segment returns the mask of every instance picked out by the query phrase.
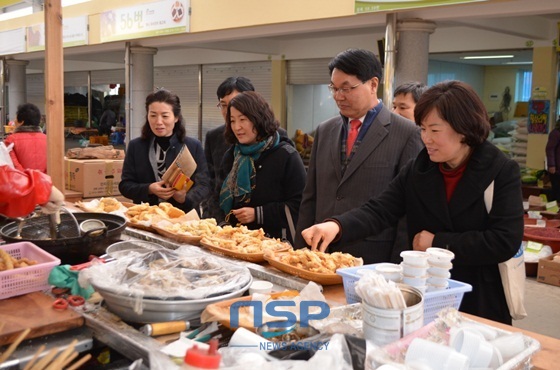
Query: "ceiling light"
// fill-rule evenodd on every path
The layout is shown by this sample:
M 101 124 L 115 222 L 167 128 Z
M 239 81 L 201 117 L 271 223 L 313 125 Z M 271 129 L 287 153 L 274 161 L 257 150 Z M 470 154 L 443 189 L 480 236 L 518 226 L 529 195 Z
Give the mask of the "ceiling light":
M 513 55 L 490 55 L 486 56 L 469 56 L 461 57 L 460 59 L 468 60 L 479 59 L 501 59 L 512 58 L 515 56 Z
M 513 65 L 530 65 L 534 63 L 531 61 L 526 61 L 524 62 L 506 62 L 502 64 Z

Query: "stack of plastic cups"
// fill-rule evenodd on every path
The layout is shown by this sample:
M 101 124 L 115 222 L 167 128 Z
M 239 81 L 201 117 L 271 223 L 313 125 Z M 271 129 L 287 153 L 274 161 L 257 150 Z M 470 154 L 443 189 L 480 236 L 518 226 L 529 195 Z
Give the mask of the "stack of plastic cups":
M 403 259 L 401 266 L 403 270 L 403 277 L 402 281 L 403 283 L 414 287 L 424 293 L 427 291 L 428 270 L 429 266 L 428 261 L 429 256 L 426 252 L 418 251 L 412 251 L 403 251 L 400 255 Z
M 452 268 L 452 261 L 454 258 L 454 253 L 448 250 L 439 248 L 433 248 L 433 247 L 426 250 L 429 256 L 428 261 L 429 265 L 428 274 L 428 284 L 427 291 L 435 291 L 447 289 L 449 283 L 448 279 L 450 278 L 450 271 Z

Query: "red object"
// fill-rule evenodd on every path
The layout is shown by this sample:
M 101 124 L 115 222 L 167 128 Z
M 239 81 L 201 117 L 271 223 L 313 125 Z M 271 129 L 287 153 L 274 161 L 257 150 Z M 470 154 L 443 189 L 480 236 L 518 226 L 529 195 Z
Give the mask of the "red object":
M 68 301 L 63 298 L 57 298 L 53 303 L 52 307 L 57 310 L 63 310 L 67 309 L 68 305 Z
M 85 300 L 82 296 L 71 295 L 66 298 L 57 298 L 53 303 L 52 307 L 55 309 L 59 310 L 63 310 L 67 309 L 68 305 L 75 307 L 85 304 Z
M 560 252 L 560 229 L 555 227 L 546 227 L 542 228 L 525 228 L 524 233 L 523 240 L 529 241 L 533 241 L 547 245 L 551 247 L 553 253 Z
M 213 338 L 209 342 L 210 349 L 206 350 L 200 349 L 196 344 L 191 348 L 187 350 L 184 359 L 184 363 L 189 365 L 193 367 L 197 367 L 203 369 L 218 369 L 220 364 L 221 359 L 221 355 L 217 352 L 218 344 L 218 339 Z
M 347 157 L 349 157 L 351 153 L 354 144 L 356 140 L 358 135 L 359 129 L 362 123 L 360 120 L 356 119 L 350 121 L 351 128 L 348 134 L 346 145 L 346 153 Z
M 4 140 L 6 146 L 14 142 L 14 147 L 9 153 L 15 168 L 22 171 L 26 169 L 34 169 L 46 173 L 47 171 L 47 136 L 42 132 L 40 131 L 36 132 L 14 132 Z
M 112 89 L 116 88 L 117 85 L 113 83 L 108 86 Z
M 33 170 L 27 170 L 21 171 L 13 169 L 6 165 L 0 167 L 0 214 L 13 218 L 26 216 L 34 210 L 36 205 L 44 204 L 48 202 L 51 193 L 52 183 L 49 176 L 39 171 Z

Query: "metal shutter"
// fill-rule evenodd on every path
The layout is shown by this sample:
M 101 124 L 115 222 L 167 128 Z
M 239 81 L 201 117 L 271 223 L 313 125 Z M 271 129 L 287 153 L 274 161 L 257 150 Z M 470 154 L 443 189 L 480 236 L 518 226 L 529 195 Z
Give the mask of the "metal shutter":
M 328 64 L 331 59 L 329 58 L 323 58 L 320 59 L 291 60 L 287 62 L 287 80 L 289 85 L 301 84 L 306 85 L 315 85 L 330 84 L 330 77 L 328 69 Z
M 91 85 L 100 85 L 118 84 L 123 85 L 125 82 L 125 69 L 109 70 L 103 70 L 91 71 Z M 65 80 L 65 85 L 69 85 Z
M 164 88 L 174 93 L 179 97 L 181 104 L 181 112 L 186 126 L 187 136 L 200 139 L 198 133 L 198 65 L 192 65 L 190 66 L 183 66 L 161 67 L 154 68 L 154 83 L 155 87 Z

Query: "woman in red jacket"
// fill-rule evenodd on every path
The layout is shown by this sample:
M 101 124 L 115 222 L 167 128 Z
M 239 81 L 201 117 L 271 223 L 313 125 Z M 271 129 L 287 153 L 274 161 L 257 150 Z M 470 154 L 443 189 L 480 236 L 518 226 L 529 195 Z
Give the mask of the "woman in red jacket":
M 12 160 L 15 168 L 20 170 L 29 169 L 34 169 L 46 173 L 47 161 L 47 138 L 39 126 L 41 118 L 40 110 L 33 104 L 28 103 L 18 106 L 15 123 L 16 127 L 15 131 L 5 139 L 6 146 L 14 142 L 14 146 L 10 154 Z

